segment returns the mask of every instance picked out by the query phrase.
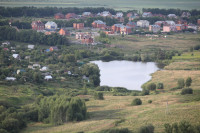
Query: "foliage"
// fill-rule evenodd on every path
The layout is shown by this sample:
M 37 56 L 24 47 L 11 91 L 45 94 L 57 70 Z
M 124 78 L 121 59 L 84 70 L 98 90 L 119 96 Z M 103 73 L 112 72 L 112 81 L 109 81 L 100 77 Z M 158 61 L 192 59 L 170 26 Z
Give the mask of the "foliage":
M 191 77 L 189 77 L 186 79 L 185 86 L 187 87 L 191 86 L 192 81 Z
M 164 87 L 163 83 L 158 83 L 157 85 L 157 89 L 164 89 Z
M 191 88 L 183 88 L 181 92 L 182 95 L 189 94 L 193 94 L 193 89 Z
M 136 105 L 141 105 L 142 104 L 142 100 L 140 98 L 136 98 L 132 101 L 131 105 L 135 106 Z
M 154 133 L 154 126 L 152 124 L 148 124 L 148 125 L 140 127 L 139 132 L 140 133 Z
M 94 99 L 100 100 L 104 100 L 103 93 L 101 92 L 96 92 L 94 95 Z
M 148 89 L 143 89 L 141 93 L 142 96 L 146 95 L 150 95 L 148 94 L 150 93 Z
M 114 87 L 113 86 L 112 91 L 118 93 L 118 92 L 125 93 L 123 92 L 128 92 L 130 91 L 123 87 Z
M 152 103 L 152 100 L 148 100 L 148 103 Z
M 110 129 L 101 131 L 100 133 L 131 133 L 131 130 L 130 132 L 128 128 L 122 128 L 120 129 Z
M 96 91 L 111 91 L 111 87 L 105 86 L 98 86 L 97 88 L 96 86 Z
M 183 88 L 185 86 L 185 82 L 183 78 L 178 79 L 178 82 L 177 83 L 179 88 Z
M 151 83 L 147 84 L 147 89 L 151 91 L 157 90 L 156 89 L 156 84 L 154 83 Z

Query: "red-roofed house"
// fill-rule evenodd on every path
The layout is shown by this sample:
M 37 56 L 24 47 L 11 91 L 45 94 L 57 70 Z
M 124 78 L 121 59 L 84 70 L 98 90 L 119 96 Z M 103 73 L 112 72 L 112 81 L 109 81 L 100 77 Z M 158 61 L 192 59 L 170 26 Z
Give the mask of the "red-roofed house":
M 73 23 L 73 28 L 76 29 L 84 29 L 84 23 Z
M 54 18 L 57 19 L 64 19 L 65 18 L 63 14 L 62 13 L 58 13 L 54 15 Z
M 93 28 L 101 28 L 101 29 L 106 27 L 106 23 L 100 20 L 97 20 L 93 22 L 92 25 Z
M 71 35 L 70 34 L 67 30 L 67 29 L 62 28 L 59 30 L 59 34 L 65 36 Z
M 33 30 L 44 30 L 45 26 L 41 21 L 33 21 L 31 25 Z
M 65 18 L 68 19 L 73 19 L 77 18 L 77 15 L 74 13 L 69 13 L 65 15 Z

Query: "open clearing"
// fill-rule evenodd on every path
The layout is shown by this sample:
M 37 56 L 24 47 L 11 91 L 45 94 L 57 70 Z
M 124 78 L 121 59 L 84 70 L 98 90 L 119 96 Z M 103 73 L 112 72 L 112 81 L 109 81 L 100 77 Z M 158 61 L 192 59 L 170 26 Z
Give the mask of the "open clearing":
M 96 0 L 57 0 L 56 2 L 52 0 L 43 0 L 45 1 L 39 0 L 8 0 L 10 1 L 4 0 L 0 0 L 0 5 L 3 6 L 13 7 L 30 6 L 43 7 L 47 6 L 52 7 L 100 7 L 113 8 L 117 10 L 131 10 L 135 9 L 140 10 L 143 8 L 172 8 L 187 9 L 191 10 L 192 9 L 200 9 L 200 1 L 198 0 L 189 0 L 191 1 L 185 0 L 166 0 L 168 1 L 160 0 L 122 0 Z

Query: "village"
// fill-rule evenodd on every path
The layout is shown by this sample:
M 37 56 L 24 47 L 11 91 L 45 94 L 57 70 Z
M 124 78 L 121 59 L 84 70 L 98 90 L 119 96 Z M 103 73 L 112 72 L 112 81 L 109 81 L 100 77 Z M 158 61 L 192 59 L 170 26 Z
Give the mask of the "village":
M 52 21 L 48 21 L 45 25 L 40 20 L 34 21 L 33 21 L 31 25 L 33 30 L 37 30 L 38 32 L 42 32 L 47 35 L 49 35 L 53 33 L 57 33 L 63 36 L 67 36 L 70 37 L 70 36 L 75 39 L 72 43 L 85 44 L 92 44 L 94 45 L 100 43 L 96 41 L 95 42 L 95 37 L 99 36 L 99 32 L 103 32 L 108 35 L 128 35 L 136 33 L 140 33 L 147 32 L 153 34 L 166 34 L 171 32 L 175 33 L 179 33 L 185 31 L 191 31 L 195 33 L 200 30 L 200 19 L 197 20 L 197 25 L 190 23 L 183 19 L 181 18 L 188 18 L 192 15 L 188 12 L 183 12 L 181 16 L 178 16 L 174 14 L 170 14 L 166 16 L 161 14 L 153 14 L 150 12 L 145 12 L 141 15 L 137 14 L 139 13 L 129 12 L 126 16 L 121 12 L 117 12 L 116 15 L 112 15 L 109 11 L 104 11 L 102 12 L 97 14 L 93 14 L 90 12 L 83 12 L 82 15 L 78 15 L 74 13 L 69 13 L 65 15 L 61 13 L 58 13 L 54 15 L 54 19 L 59 20 L 66 21 L 73 20 L 73 19 L 77 20 L 96 17 L 100 16 L 101 17 L 107 17 L 113 19 L 117 19 L 118 21 L 119 22 L 111 26 L 107 26 L 106 23 L 101 20 L 96 20 L 91 23 L 91 27 L 86 27 L 85 28 L 84 23 L 73 23 L 73 27 L 58 27 L 56 23 Z M 155 23 L 151 23 L 147 20 L 144 19 L 146 18 L 150 18 L 153 17 L 159 17 L 164 19 L 166 21 L 156 21 Z M 124 19 L 128 19 L 127 23 Z

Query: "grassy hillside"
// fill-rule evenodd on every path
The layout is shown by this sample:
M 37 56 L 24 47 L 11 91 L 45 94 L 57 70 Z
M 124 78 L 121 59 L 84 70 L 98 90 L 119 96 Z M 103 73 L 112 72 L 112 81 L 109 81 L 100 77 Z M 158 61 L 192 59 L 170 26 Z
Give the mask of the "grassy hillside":
M 12 7 L 17 6 L 31 6 L 42 7 L 46 6 L 57 7 L 102 7 L 113 8 L 119 10 L 141 9 L 144 8 L 171 8 L 190 9 L 200 9 L 200 1 L 198 0 L 189 0 L 191 1 L 185 0 L 166 0 L 168 1 L 160 0 L 127 0 L 123 1 L 119 0 L 100 0 L 102 1 L 96 0 L 60 0 L 56 1 L 50 0 L 12 0 L 8 1 L 4 0 L 0 0 L 0 5 L 3 6 L 8 6 Z

